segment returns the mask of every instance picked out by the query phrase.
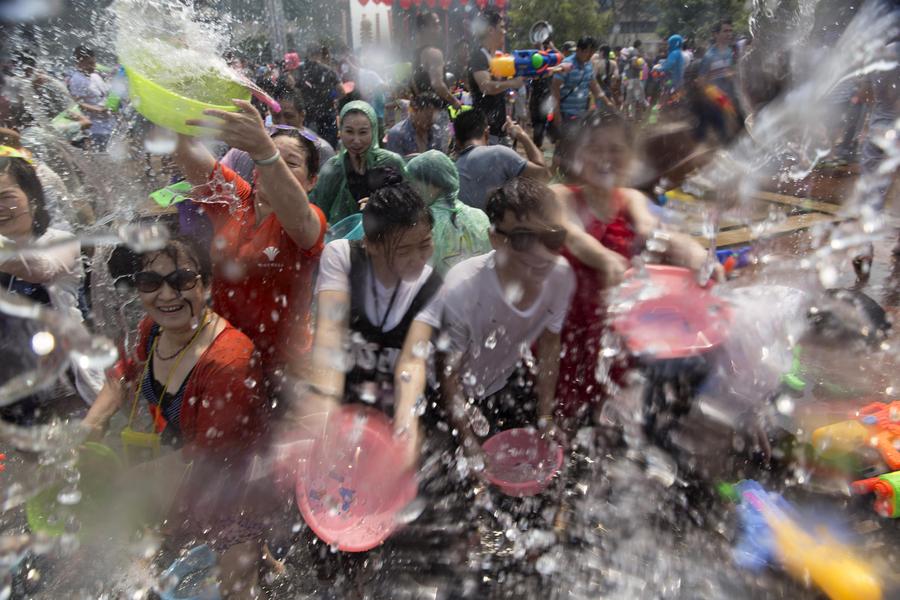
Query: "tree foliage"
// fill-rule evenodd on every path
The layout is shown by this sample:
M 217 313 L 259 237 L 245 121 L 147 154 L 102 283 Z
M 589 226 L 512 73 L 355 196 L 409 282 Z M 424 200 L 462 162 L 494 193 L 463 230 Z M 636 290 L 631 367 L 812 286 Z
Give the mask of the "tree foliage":
M 664 39 L 673 34 L 677 33 L 692 38 L 699 44 L 706 44 L 711 37 L 713 29 L 716 23 L 725 18 L 731 19 L 737 32 L 746 32 L 748 17 L 745 0 L 663 0 L 658 3 L 658 23 L 657 32 Z
M 558 47 L 565 40 L 575 40 L 584 35 L 590 35 L 598 39 L 606 37 L 612 26 L 612 14 L 608 11 L 601 11 L 599 3 L 594 0 L 517 0 L 512 2 L 508 12 L 510 19 L 508 42 L 508 48 L 530 48 L 532 44 L 529 38 L 529 31 L 533 23 L 542 20 L 549 22 L 554 28 L 553 40 Z

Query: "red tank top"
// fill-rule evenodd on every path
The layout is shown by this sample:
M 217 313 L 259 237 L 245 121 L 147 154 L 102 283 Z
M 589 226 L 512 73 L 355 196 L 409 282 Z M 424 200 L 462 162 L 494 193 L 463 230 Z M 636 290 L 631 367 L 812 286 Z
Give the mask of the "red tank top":
M 587 205 L 582 187 L 570 185 L 575 203 L 574 209 L 583 222 L 585 231 L 609 249 L 628 259 L 632 257 L 635 251 L 635 233 L 627 214 L 622 189 L 617 187 L 612 193 L 612 201 L 619 207 L 611 221 L 604 221 L 594 215 Z M 600 291 L 603 285 L 597 270 L 585 265 L 566 250 L 562 252 L 569 262 L 576 275 L 577 283 L 576 293 L 569 314 L 571 319 L 574 312 L 595 318 L 596 310 L 602 303 Z

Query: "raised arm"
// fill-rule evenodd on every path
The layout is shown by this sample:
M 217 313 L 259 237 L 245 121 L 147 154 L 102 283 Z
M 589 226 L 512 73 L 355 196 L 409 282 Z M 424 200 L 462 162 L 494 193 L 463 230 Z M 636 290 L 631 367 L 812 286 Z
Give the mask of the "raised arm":
M 523 145 L 528 162 L 521 175 L 547 182 L 550 178 L 550 172 L 545 163 L 543 153 L 536 145 L 526 131 L 519 125 L 513 122 L 511 118 L 507 115 L 506 128 L 508 133 L 516 140 Z
M 95 400 L 82 422 L 82 426 L 90 429 L 92 436 L 100 437 L 114 414 L 120 409 L 124 397 L 126 386 L 119 380 L 108 379 Z
M 209 128 L 215 131 L 217 137 L 231 146 L 246 151 L 258 166 L 258 191 L 271 206 L 284 230 L 300 248 L 307 249 L 315 245 L 321 236 L 321 222 L 311 206 L 306 192 L 279 153 L 275 144 L 265 129 L 264 123 L 258 111 L 248 102 L 241 100 L 232 100 L 240 112 L 229 112 L 217 110 L 208 110 L 204 113 L 215 120 L 189 120 L 187 124 Z
M 445 62 L 442 52 L 436 48 L 430 48 L 423 52 L 422 58 L 424 65 L 428 73 L 431 86 L 439 97 L 455 108 L 460 108 L 460 101 L 450 92 L 444 80 L 444 72 Z

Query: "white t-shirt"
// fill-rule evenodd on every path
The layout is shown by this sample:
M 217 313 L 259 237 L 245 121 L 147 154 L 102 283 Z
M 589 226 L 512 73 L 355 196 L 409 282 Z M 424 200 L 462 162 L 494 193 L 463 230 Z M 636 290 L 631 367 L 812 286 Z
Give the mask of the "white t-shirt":
M 316 295 L 322 291 L 336 291 L 350 293 L 350 274 L 351 266 L 349 240 L 336 240 L 326 245 L 320 259 Z M 398 325 L 420 290 L 432 273 L 432 266 L 426 265 L 418 279 L 413 282 L 401 281 L 392 307 L 384 325 L 384 331 L 389 331 Z M 377 296 L 377 313 L 375 299 L 372 294 L 371 271 L 366 274 L 365 292 L 365 309 L 367 318 L 376 325 L 382 322 L 394 291 L 394 287 L 384 287 L 376 277 L 375 288 Z M 423 322 L 435 328 L 440 327 L 441 319 L 440 294 L 436 294 L 416 316 L 415 320 Z
M 560 256 L 544 284 L 540 295 L 531 306 L 524 310 L 518 310 L 507 298 L 516 294 L 516 290 L 503 291 L 494 266 L 496 251 L 468 259 L 453 267 L 447 274 L 441 295 L 443 303 L 442 334 L 449 336 L 450 350 L 464 354 L 459 370 L 466 392 L 476 397 L 483 398 L 501 390 L 515 370 L 520 358 L 529 351 L 530 347 L 546 329 L 554 333 L 561 331 L 576 284 L 575 276 L 566 260 Z
M 98 106 L 104 106 L 110 89 L 108 85 L 99 74 L 95 72 L 87 75 L 77 70 L 70 76 L 68 87 L 70 94 L 78 101 Z M 92 123 L 90 130 L 92 134 L 109 135 L 115 126 L 115 117 L 111 114 L 105 114 L 89 113 L 88 116 Z

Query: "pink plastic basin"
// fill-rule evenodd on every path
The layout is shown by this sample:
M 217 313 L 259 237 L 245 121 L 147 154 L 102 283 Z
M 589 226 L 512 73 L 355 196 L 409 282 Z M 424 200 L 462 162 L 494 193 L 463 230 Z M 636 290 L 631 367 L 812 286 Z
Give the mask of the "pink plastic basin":
M 402 469 L 404 447 L 394 440 L 389 420 L 381 413 L 364 407 L 348 406 L 342 408 L 331 416 L 325 434 L 314 442 L 311 452 L 298 471 L 296 490 L 298 505 L 304 520 L 322 541 L 344 552 L 363 552 L 378 546 L 398 527 L 396 514 L 416 498 L 417 488 L 414 472 Z
M 648 299 L 637 301 L 630 310 L 617 316 L 613 321 L 613 328 L 622 335 L 629 350 L 636 354 L 662 359 L 682 358 L 704 353 L 720 345 L 727 338 L 731 317 L 730 306 L 705 288 L 698 285 L 694 273 L 687 269 L 677 267 L 648 265 L 646 268 L 650 277 L 649 285 L 657 287 L 660 293 Z M 625 280 L 625 294 L 638 291 L 639 286 L 649 284 L 645 282 Z M 626 279 L 634 274 L 631 270 L 626 273 Z
M 544 491 L 563 464 L 563 447 L 541 438 L 540 432 L 530 428 L 517 428 L 500 432 L 485 441 L 482 447 L 486 456 L 485 475 L 487 479 L 504 493 L 513 496 L 532 496 Z

